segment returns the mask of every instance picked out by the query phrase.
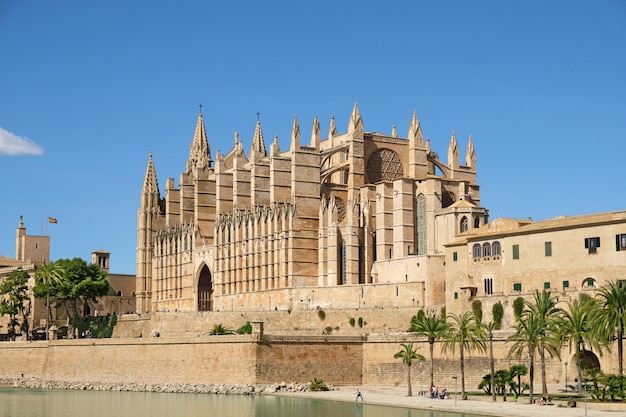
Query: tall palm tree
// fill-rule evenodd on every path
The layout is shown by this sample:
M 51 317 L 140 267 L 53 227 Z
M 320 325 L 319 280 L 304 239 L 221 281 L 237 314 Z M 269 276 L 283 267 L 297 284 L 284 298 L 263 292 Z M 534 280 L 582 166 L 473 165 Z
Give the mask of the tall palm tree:
M 489 342 L 489 350 L 490 372 L 490 383 L 492 395 L 492 401 L 496 402 L 495 377 L 495 367 L 493 349 L 493 331 L 497 326 L 493 321 L 482 325 L 487 333 L 487 335 Z
M 529 388 L 529 404 L 533 403 L 534 366 L 536 352 L 540 343 L 545 324 L 535 316 L 531 314 L 521 316 L 516 326 L 516 333 L 508 338 L 506 342 L 512 342 L 513 344 L 510 349 L 509 356 L 513 356 L 519 359 L 523 356 L 524 352 L 527 351 L 529 360 L 529 377 L 530 381 Z
M 46 309 L 45 332 L 45 338 L 48 339 L 49 320 L 50 310 L 50 305 L 49 296 L 51 287 L 61 282 L 65 273 L 64 270 L 54 263 L 46 264 L 45 262 L 44 264 L 36 268 L 35 279 L 36 286 L 40 285 L 45 288 L 46 298 Z
M 415 333 L 419 336 L 422 336 L 427 338 L 429 344 L 430 364 L 430 387 L 434 387 L 434 343 L 442 338 L 445 333 L 446 333 L 448 326 L 444 317 L 438 317 L 435 312 L 431 311 L 426 313 L 422 310 L 420 310 L 417 315 L 412 317 L 409 331 Z
M 408 369 L 407 373 L 408 391 L 408 397 L 412 396 L 411 373 L 411 367 L 413 360 L 425 361 L 425 357 L 417 352 L 413 347 L 413 343 L 409 344 L 400 344 L 404 348 L 398 352 L 394 354 L 394 358 L 398 359 L 399 357 L 407 365 Z
M 560 344 L 557 335 L 557 329 L 555 322 L 563 311 L 557 307 L 558 300 L 550 292 L 545 290 L 541 291 L 536 290 L 534 294 L 534 298 L 533 302 L 527 302 L 523 314 L 531 314 L 544 323 L 542 336 L 539 342 L 538 349 L 540 359 L 542 382 L 542 393 L 548 393 L 547 386 L 546 363 L 545 355 L 547 350 L 551 357 L 555 356 L 560 358 Z
M 608 346 L 606 339 L 599 337 L 595 329 L 591 319 L 593 312 L 597 310 L 599 306 L 598 300 L 592 298 L 588 298 L 584 300 L 579 299 L 568 302 L 567 307 L 563 312 L 557 323 L 561 340 L 568 344 L 571 353 L 573 347 L 575 353 L 577 368 L 577 390 L 579 394 L 582 393 L 581 362 L 582 353 L 586 350 L 586 346 L 597 351 L 602 355 L 602 347 Z
M 458 315 L 451 313 L 447 315 L 450 321 L 449 327 L 444 337 L 443 351 L 450 351 L 454 353 L 457 346 L 459 347 L 461 378 L 461 398 L 466 400 L 465 387 L 465 351 L 471 352 L 473 349 L 484 352 L 486 335 L 483 327 L 478 321 L 473 313 L 467 311 L 462 314 Z
M 616 338 L 618 349 L 618 364 L 619 374 L 623 376 L 623 341 L 625 333 L 626 319 L 626 281 L 623 280 L 619 281 L 611 281 L 600 287 L 596 295 L 599 301 L 600 306 L 593 318 L 598 333 L 609 342 Z

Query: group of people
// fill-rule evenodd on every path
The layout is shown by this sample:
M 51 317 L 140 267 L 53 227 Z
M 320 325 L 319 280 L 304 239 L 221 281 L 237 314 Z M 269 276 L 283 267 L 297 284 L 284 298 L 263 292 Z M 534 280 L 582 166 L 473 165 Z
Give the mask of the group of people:
M 450 396 L 449 395 L 448 390 L 444 388 L 441 392 L 438 387 L 432 387 L 429 389 L 430 397 L 433 399 L 445 399 Z

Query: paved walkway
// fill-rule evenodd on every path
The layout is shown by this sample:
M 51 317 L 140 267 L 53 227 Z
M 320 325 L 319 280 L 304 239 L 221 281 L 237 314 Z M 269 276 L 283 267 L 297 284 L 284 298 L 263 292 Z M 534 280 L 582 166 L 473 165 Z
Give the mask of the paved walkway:
M 325 392 L 280 393 L 279 395 L 294 396 L 339 401 L 355 401 L 357 387 L 361 390 L 365 403 L 412 408 L 440 410 L 504 417 L 545 417 L 549 416 L 568 417 L 619 417 L 626 416 L 626 404 L 622 403 L 618 404 L 602 403 L 604 404 L 588 403 L 586 412 L 584 401 L 577 400 L 577 408 L 566 408 L 564 403 L 555 402 L 552 406 L 529 405 L 526 397 L 515 403 L 511 397 L 505 403 L 500 396 L 497 402 L 493 402 L 487 397 L 471 397 L 467 401 L 455 400 L 453 392 L 450 399 L 444 400 L 434 400 L 424 396 L 417 395 L 419 390 L 414 388 L 414 396 L 407 397 L 407 387 L 371 387 L 341 386 Z

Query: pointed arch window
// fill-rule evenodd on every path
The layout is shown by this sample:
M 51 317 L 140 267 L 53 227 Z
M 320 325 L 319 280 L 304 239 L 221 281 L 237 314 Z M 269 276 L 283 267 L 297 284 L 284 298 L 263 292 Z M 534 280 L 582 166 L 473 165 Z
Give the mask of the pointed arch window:
M 418 255 L 423 255 L 427 253 L 427 221 L 426 198 L 423 194 L 419 194 L 416 200 L 416 234 L 415 238 L 416 242 L 416 251 Z
M 340 244 L 339 251 L 339 285 L 345 285 L 347 280 L 346 277 L 346 245 L 345 240 L 342 239 Z
M 463 216 L 462 220 L 461 218 L 460 228 L 460 232 L 462 233 L 468 231 L 469 227 L 469 222 L 467 217 Z
M 477 216 L 474 220 L 474 228 L 479 228 L 480 226 L 480 218 L 478 217 Z

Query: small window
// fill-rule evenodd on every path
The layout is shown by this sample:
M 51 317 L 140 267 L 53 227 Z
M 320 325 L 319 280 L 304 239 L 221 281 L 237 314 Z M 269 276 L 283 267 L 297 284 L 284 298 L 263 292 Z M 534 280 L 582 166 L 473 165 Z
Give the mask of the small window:
M 594 288 L 596 282 L 594 278 L 586 278 L 583 283 L 583 288 Z
M 551 257 L 552 255 L 552 246 L 551 242 L 545 242 L 545 256 L 547 257 Z
M 564 291 L 566 289 L 569 288 L 569 282 L 568 280 L 565 280 L 562 282 L 563 288 Z
M 457 261 L 458 259 L 458 254 L 455 250 L 455 252 L 453 252 L 453 261 Z
M 454 299 L 458 299 L 458 292 L 455 292 L 454 295 Z
M 522 283 L 514 283 L 513 286 L 513 291 L 516 292 L 521 292 L 522 288 Z
M 513 259 L 519 259 L 519 245 L 513 245 L 512 248 L 513 255 Z
M 544 290 L 549 290 L 550 288 L 550 282 L 544 282 Z
M 600 238 L 598 237 L 594 237 L 590 238 L 585 238 L 585 248 L 587 248 L 590 254 L 591 253 L 597 253 L 597 248 L 601 247 L 600 246 Z
M 493 278 L 485 278 L 484 281 L 484 290 L 485 294 L 489 295 L 493 294 Z
M 620 234 L 616 235 L 616 250 L 619 251 L 626 250 L 626 234 Z

